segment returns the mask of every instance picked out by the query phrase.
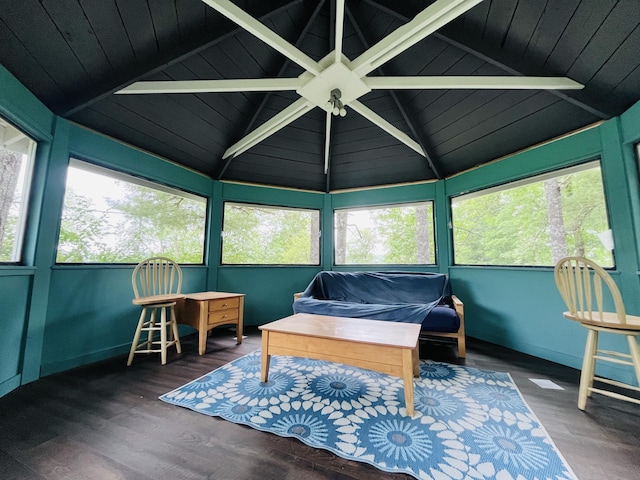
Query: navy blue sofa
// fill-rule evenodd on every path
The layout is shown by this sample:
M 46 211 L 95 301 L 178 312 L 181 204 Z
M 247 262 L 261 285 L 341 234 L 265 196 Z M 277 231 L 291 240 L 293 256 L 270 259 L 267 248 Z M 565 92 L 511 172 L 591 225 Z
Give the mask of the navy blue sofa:
M 421 337 L 443 337 L 457 339 L 459 357 L 466 357 L 464 325 L 464 307 L 462 302 L 452 294 L 448 275 L 433 273 L 394 272 L 346 272 L 322 271 L 315 276 L 304 292 L 294 295 L 293 313 L 302 313 L 416 323 L 421 323 Z

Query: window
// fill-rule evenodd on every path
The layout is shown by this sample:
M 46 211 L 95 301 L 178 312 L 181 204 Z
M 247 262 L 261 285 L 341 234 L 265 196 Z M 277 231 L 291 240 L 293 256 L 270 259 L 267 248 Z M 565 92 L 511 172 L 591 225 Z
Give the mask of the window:
M 433 211 L 433 202 L 425 202 L 388 206 L 345 209 L 336 210 L 334 214 L 335 248 L 335 265 L 376 264 L 406 265 L 411 264 L 435 264 L 435 249 Z
M 320 215 L 319 210 L 292 208 L 225 202 L 224 211 L 222 251 L 222 264 L 287 265 L 320 265 Z
M 77 160 L 71 159 L 68 171 L 57 254 L 57 263 L 136 263 L 148 257 L 157 255 L 169 257 L 182 264 L 202 264 L 204 257 L 205 234 L 207 202 L 205 198 Z
M 0 117 L 0 262 L 8 262 L 15 263 L 21 261 L 22 243 L 26 221 L 31 178 L 36 147 L 36 142 Z
M 585 256 L 606 267 L 613 267 L 613 255 L 605 245 L 610 234 L 600 166 L 596 161 L 486 190 L 465 195 L 452 199 L 453 236 L 455 264 L 482 265 L 553 266 L 561 258 L 568 255 Z

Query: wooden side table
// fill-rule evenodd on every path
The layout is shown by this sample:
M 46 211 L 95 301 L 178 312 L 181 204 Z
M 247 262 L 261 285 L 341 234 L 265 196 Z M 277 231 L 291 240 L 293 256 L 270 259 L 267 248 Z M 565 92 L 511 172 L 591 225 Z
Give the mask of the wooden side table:
M 178 323 L 189 325 L 199 331 L 199 354 L 204 355 L 206 348 L 207 332 L 218 326 L 230 324 L 236 324 L 237 344 L 242 344 L 244 300 L 245 294 L 218 292 L 205 292 L 186 294 L 183 304 L 178 308 L 177 315 Z

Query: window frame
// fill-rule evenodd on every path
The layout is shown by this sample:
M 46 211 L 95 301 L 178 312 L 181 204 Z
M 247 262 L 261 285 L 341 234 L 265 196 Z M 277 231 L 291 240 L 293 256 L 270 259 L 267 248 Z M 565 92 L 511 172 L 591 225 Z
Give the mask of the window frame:
M 125 182 L 161 192 L 200 202 L 204 200 L 204 219 L 203 230 L 204 236 L 202 246 L 202 260 L 199 264 L 176 260 L 181 266 L 204 266 L 207 262 L 209 243 L 208 231 L 209 233 L 210 210 L 211 202 L 209 197 L 192 192 L 151 179 L 84 159 L 80 156 L 74 155 L 69 158 L 66 171 L 72 167 L 91 173 L 101 175 L 114 180 Z M 65 183 L 55 248 L 55 267 L 82 266 L 126 266 L 138 264 L 136 262 L 59 262 L 58 253 L 64 208 L 67 191 L 66 184 L 67 175 L 65 173 Z
M 220 233 L 220 241 L 219 264 L 222 267 L 320 267 L 322 263 L 323 250 L 322 239 L 323 212 L 321 208 L 316 208 L 312 207 L 284 205 L 269 203 L 253 202 L 225 199 L 222 203 L 222 217 Z M 224 263 L 223 258 L 224 252 L 225 222 L 226 207 L 228 204 L 239 205 L 257 208 L 263 208 L 283 210 L 318 212 L 318 234 L 317 239 L 318 259 L 317 263 Z
M 349 268 L 354 267 L 380 268 L 395 267 L 436 267 L 438 264 L 438 255 L 436 215 L 435 214 L 436 207 L 434 199 L 417 199 L 412 201 L 396 202 L 380 204 L 358 205 L 358 206 L 334 208 L 332 214 L 332 225 L 333 235 L 332 244 L 333 266 Z M 374 210 L 400 208 L 425 204 L 431 204 L 431 217 L 430 221 L 431 227 L 431 238 L 433 245 L 433 263 L 337 263 L 336 246 L 336 230 L 335 226 L 336 212 L 343 211 Z
M 30 135 L 7 118 L 0 115 L 0 127 L 3 133 L 10 129 L 15 131 L 22 137 L 28 141 L 27 152 L 22 154 L 27 156 L 24 166 L 24 172 L 18 173 L 18 182 L 22 174 L 21 184 L 17 183 L 14 192 L 21 188 L 21 200 L 17 214 L 17 221 L 10 259 L 6 260 L 0 259 L 0 266 L 19 265 L 24 265 L 26 255 L 25 250 L 25 242 L 29 227 L 29 219 L 33 193 L 32 188 L 36 159 L 38 154 L 39 142 Z M 22 138 L 16 142 L 17 143 L 23 140 Z M 3 146 L 3 150 L 7 150 Z
M 611 218 L 607 196 L 601 157 L 586 159 L 579 163 L 557 167 L 553 169 L 538 173 L 531 176 L 523 177 L 471 191 L 465 191 L 449 197 L 449 202 L 451 259 L 452 267 L 470 267 L 475 268 L 479 267 L 496 268 L 541 269 L 553 269 L 555 265 L 525 265 L 503 264 L 473 264 L 456 262 L 454 232 L 455 228 L 453 211 L 455 202 L 462 198 L 470 199 L 532 184 L 574 173 L 588 170 L 597 166 L 600 170 L 601 183 L 603 192 L 604 206 L 608 227 L 612 229 L 610 220 Z M 615 249 L 611 249 L 612 266 L 602 267 L 607 270 L 616 271 L 616 262 Z

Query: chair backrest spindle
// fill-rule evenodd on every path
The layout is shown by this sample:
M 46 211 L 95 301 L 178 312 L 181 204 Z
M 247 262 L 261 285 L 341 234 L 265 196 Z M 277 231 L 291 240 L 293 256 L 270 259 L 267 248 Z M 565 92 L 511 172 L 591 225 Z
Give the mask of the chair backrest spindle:
M 594 262 L 583 257 L 566 257 L 557 262 L 554 272 L 556 284 L 570 314 L 582 319 L 592 321 L 603 321 L 605 312 L 605 291 L 607 289 L 613 301 L 618 320 L 622 325 L 626 325 L 626 313 L 619 289 L 607 271 Z
M 175 293 L 180 293 L 182 284 L 182 271 L 178 264 L 174 261 L 166 257 L 151 257 L 139 263 L 135 268 L 132 277 L 132 285 L 136 299 L 140 297 Z

